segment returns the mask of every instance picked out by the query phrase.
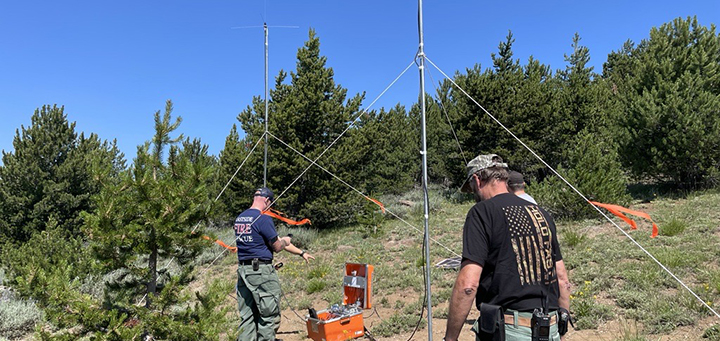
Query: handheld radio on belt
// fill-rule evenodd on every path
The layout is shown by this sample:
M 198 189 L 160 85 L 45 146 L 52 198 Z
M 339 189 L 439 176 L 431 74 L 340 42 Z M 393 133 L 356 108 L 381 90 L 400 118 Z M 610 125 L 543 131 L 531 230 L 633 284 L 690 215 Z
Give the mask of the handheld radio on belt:
M 550 341 L 550 332 L 551 318 L 548 313 L 547 304 L 548 299 L 546 295 L 542 295 L 546 297 L 545 298 L 542 309 L 536 308 L 533 312 L 531 320 L 532 341 Z

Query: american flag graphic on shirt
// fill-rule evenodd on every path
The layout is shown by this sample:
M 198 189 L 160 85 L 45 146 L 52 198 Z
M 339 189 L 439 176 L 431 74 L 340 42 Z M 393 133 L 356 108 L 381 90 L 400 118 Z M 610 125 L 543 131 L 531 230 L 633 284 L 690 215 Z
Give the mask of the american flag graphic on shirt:
M 508 223 L 512 247 L 516 257 L 518 274 L 522 285 L 549 284 L 556 281 L 553 257 L 552 242 L 552 232 L 546 219 L 537 206 L 533 205 L 525 206 L 508 206 L 503 209 Z

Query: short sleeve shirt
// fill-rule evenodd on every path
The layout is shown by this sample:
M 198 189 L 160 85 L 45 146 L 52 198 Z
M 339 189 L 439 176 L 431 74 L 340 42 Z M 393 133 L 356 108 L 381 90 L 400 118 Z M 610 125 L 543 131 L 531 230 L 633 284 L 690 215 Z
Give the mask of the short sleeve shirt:
M 463 230 L 463 258 L 477 263 L 483 267 L 476 302 L 478 310 L 482 302 L 502 306 L 503 308 L 521 311 L 528 311 L 545 306 L 552 310 L 557 309 L 559 293 L 555 263 L 562 259 L 553 219 L 545 210 L 512 194 L 505 193 L 475 204 L 468 213 Z
M 239 261 L 250 260 L 256 258 L 266 260 L 273 260 L 273 255 L 271 249 L 271 245 L 278 237 L 278 235 L 271 217 L 262 214 L 259 210 L 251 208 L 243 212 L 235 219 L 233 227 L 235 233 L 238 259 Z

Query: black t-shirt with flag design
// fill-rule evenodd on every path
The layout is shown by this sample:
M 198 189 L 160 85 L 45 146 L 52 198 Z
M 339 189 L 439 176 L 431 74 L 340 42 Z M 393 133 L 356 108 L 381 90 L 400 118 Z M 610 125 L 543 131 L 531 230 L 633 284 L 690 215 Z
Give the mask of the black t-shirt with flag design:
M 471 208 L 467 215 L 463 231 L 463 258 L 477 263 L 483 267 L 476 302 L 478 310 L 482 302 L 502 306 L 503 308 L 521 311 L 532 311 L 536 308 L 542 308 L 547 301 L 547 309 L 557 310 L 559 292 L 555 262 L 562 259 L 557 239 L 555 222 L 545 210 L 510 193 L 504 193 L 478 203 Z

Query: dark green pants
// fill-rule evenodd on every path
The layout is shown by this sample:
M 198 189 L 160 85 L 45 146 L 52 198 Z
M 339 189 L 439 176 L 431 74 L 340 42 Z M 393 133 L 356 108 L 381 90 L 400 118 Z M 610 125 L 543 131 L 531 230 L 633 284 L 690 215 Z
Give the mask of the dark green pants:
M 271 264 L 260 264 L 258 270 L 254 271 L 251 265 L 238 265 L 237 291 L 238 307 L 241 319 L 239 330 L 238 341 L 274 341 L 276 329 L 280 322 L 280 303 L 281 289 L 277 273 Z

